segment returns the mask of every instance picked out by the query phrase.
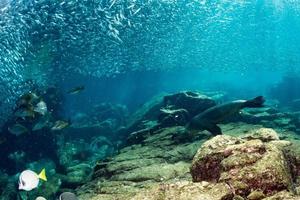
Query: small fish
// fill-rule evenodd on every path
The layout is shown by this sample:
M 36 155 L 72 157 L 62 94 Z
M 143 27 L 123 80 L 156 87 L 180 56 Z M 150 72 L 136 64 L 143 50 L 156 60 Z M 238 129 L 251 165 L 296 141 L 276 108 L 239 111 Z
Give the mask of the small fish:
M 30 170 L 26 170 L 21 173 L 19 177 L 19 190 L 31 191 L 32 190 L 38 187 L 39 183 L 39 179 L 40 179 L 44 181 L 48 181 L 47 180 L 45 169 L 43 169 L 39 174 L 35 173 L 36 172 Z
M 26 127 L 22 125 L 17 123 L 18 124 L 16 124 L 13 126 L 9 128 L 8 129 L 8 130 L 10 133 L 15 135 L 18 136 L 20 135 L 28 132 L 28 129 Z
M 77 94 L 83 91 L 85 88 L 84 86 L 80 86 L 76 87 L 68 91 L 69 94 Z
M 60 120 L 56 121 L 51 129 L 51 130 L 56 131 L 61 130 L 69 126 L 69 122 L 63 121 L 64 120 Z
M 45 115 L 47 112 L 47 105 L 46 104 L 42 99 L 35 107 L 33 110 L 36 112 L 42 114 L 40 115 Z

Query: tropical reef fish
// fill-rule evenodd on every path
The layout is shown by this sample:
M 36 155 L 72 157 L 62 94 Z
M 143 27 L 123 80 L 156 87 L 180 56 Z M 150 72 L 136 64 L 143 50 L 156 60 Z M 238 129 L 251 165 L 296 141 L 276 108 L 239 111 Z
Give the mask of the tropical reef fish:
M 47 107 L 46 103 L 42 100 L 38 103 L 37 103 L 34 109 L 34 111 L 42 115 L 45 115 L 47 112 Z
M 51 130 L 56 131 L 61 130 L 69 126 L 69 122 L 63 121 L 64 120 L 60 120 L 56 121 L 51 129 Z
M 59 196 L 59 200 L 78 200 L 78 199 L 74 193 L 69 192 L 65 192 L 63 193 Z
M 216 125 L 219 123 L 227 119 L 231 116 L 237 113 L 242 109 L 247 107 L 250 108 L 263 107 L 263 103 L 265 102 L 264 98 L 261 96 L 259 96 L 251 100 L 239 100 L 226 103 L 215 106 L 212 107 L 199 114 L 192 118 L 191 122 L 188 123 L 186 127 L 188 130 L 195 129 L 203 130 L 207 130 L 213 134 L 213 135 L 217 135 L 222 134 L 221 128 Z
M 13 134 L 17 136 L 18 136 L 20 135 L 28 132 L 28 129 L 24 126 L 18 123 L 14 125 L 13 126 L 8 128 L 8 131 Z
M 44 169 L 38 174 L 37 175 L 34 171 L 28 170 L 26 170 L 21 173 L 19 177 L 19 190 L 31 191 L 32 190 L 38 187 L 39 183 L 39 179 L 44 180 L 42 181 L 47 181 L 47 179 L 45 169 Z
M 83 91 L 85 88 L 84 86 L 80 86 L 76 87 L 68 91 L 69 94 L 77 94 Z

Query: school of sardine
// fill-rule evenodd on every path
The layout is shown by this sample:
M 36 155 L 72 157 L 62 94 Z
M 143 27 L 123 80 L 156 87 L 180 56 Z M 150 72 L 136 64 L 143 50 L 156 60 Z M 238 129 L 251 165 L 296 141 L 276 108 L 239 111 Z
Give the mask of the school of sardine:
M 284 63 L 300 64 L 300 60 L 291 60 L 281 54 L 289 52 L 291 59 L 300 53 L 297 45 L 286 40 L 297 40 L 296 35 L 292 31 L 289 38 L 281 38 L 280 34 L 274 34 L 271 29 L 265 30 L 264 24 L 272 24 L 286 34 L 293 24 L 285 23 L 285 17 L 276 3 L 265 2 L 263 6 L 246 1 L 168 0 L 62 0 L 58 1 L 46 0 L 0 0 L 0 7 L 0 104 L 0 123 L 12 108 L 16 99 L 23 93 L 29 90 L 33 81 L 41 86 L 61 80 L 70 73 L 88 75 L 99 77 L 108 76 L 129 71 L 144 70 L 151 70 L 156 71 L 187 67 L 226 69 L 253 67 L 262 66 L 276 69 L 289 64 Z M 291 6 L 300 3 L 289 1 L 284 5 L 293 11 L 294 15 L 300 15 L 300 6 Z M 257 15 L 272 16 L 263 21 L 256 21 Z M 267 45 L 275 39 L 280 49 Z M 256 41 L 248 40 L 254 34 L 258 35 Z M 272 56 L 267 57 L 265 52 L 272 49 Z M 288 43 L 292 45 L 280 45 Z

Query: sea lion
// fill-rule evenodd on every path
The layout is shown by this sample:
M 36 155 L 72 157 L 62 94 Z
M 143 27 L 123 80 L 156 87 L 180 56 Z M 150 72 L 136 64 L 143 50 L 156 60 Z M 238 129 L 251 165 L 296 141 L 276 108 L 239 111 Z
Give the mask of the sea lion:
M 265 102 L 264 98 L 261 96 L 259 96 L 255 98 L 250 100 L 239 100 L 226 103 L 214 106 L 208 109 L 192 118 L 192 120 L 187 124 L 186 128 L 189 130 L 197 129 L 198 130 L 207 130 L 213 134 L 213 135 L 217 135 L 222 134 L 221 128 L 216 125 L 231 116 L 237 113 L 242 109 L 248 107 L 250 108 L 263 107 L 263 103 Z

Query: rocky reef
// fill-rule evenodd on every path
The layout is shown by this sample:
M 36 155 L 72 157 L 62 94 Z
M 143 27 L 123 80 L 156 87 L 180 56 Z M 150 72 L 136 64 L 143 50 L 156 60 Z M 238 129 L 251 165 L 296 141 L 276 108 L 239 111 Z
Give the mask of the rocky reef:
M 37 156 L 31 153 L 36 149 L 9 149 L 8 159 L 14 168 L 9 172 L 5 169 L 0 171 L 0 189 L 2 199 L 16 199 L 16 194 L 22 199 L 32 199 L 43 194 L 48 199 L 55 199 L 58 193 L 65 191 L 75 191 L 80 199 L 102 200 L 119 199 L 148 200 L 178 199 L 225 200 L 298 199 L 300 168 L 300 150 L 299 146 L 300 116 L 297 112 L 280 112 L 277 107 L 268 106 L 256 109 L 245 109 L 220 125 L 224 134 L 214 137 L 207 131 L 190 132 L 185 129 L 185 125 L 192 117 L 222 101 L 223 96 L 213 92 L 213 98 L 197 92 L 186 91 L 173 94 L 166 94 L 155 97 L 130 115 L 125 106 L 108 103 L 102 103 L 98 105 L 89 113 L 79 113 L 72 118 L 73 122 L 68 128 L 53 132 L 48 129 L 41 131 L 39 136 L 35 133 L 30 133 L 21 137 L 12 137 L 22 144 L 30 139 L 39 142 L 38 138 L 43 138 L 46 143 L 49 139 L 54 145 L 48 148 L 53 152 L 50 158 L 47 153 Z M 50 179 L 38 189 L 33 191 L 28 194 L 16 191 L 18 172 L 28 168 L 38 172 L 45 167 Z M 6 149 L 7 143 L 2 143 L 0 147 Z M 8 138 L 9 142 L 14 141 Z
M 298 126 L 299 118 L 296 113 L 283 113 L 273 107 L 268 107 L 251 110 L 245 110 L 227 121 L 221 127 L 225 134 L 209 139 L 211 135 L 205 131 L 190 135 L 184 135 L 184 127 L 169 119 L 174 119 L 174 116 L 181 114 L 189 119 L 192 115 L 191 108 L 184 108 L 182 104 L 174 106 L 168 98 L 180 97 L 184 99 L 190 98 L 189 93 L 182 93 L 171 95 L 166 98 L 160 97 L 137 112 L 142 114 L 135 121 L 132 132 L 127 137 L 127 146 L 121 149 L 118 155 L 104 161 L 99 161 L 96 165 L 90 182 L 77 189 L 80 199 L 90 199 L 94 200 L 101 199 L 154 199 L 205 199 L 210 200 L 249 199 L 297 199 L 299 160 L 297 153 L 299 136 L 295 132 Z M 214 105 L 214 100 L 204 96 L 204 99 L 210 99 L 211 104 L 206 104 L 207 108 Z M 201 102 L 198 95 L 191 95 L 195 101 Z M 198 105 L 194 101 L 193 105 Z
M 106 162 L 98 163 L 94 170 L 93 181 L 77 190 L 81 199 L 133 199 L 137 200 L 146 199 L 152 200 L 163 199 L 206 199 L 210 200 L 249 199 L 297 199 L 298 184 L 297 180 L 298 176 L 299 162 L 292 142 L 279 139 L 281 134 L 272 129 L 241 123 L 239 125 L 233 124 L 222 126 L 227 130 L 224 135 L 217 136 L 206 141 L 205 136 L 190 143 L 176 144 L 171 138 L 183 127 L 166 128 L 147 138 L 142 145 L 133 145 L 124 149 L 116 156 Z

